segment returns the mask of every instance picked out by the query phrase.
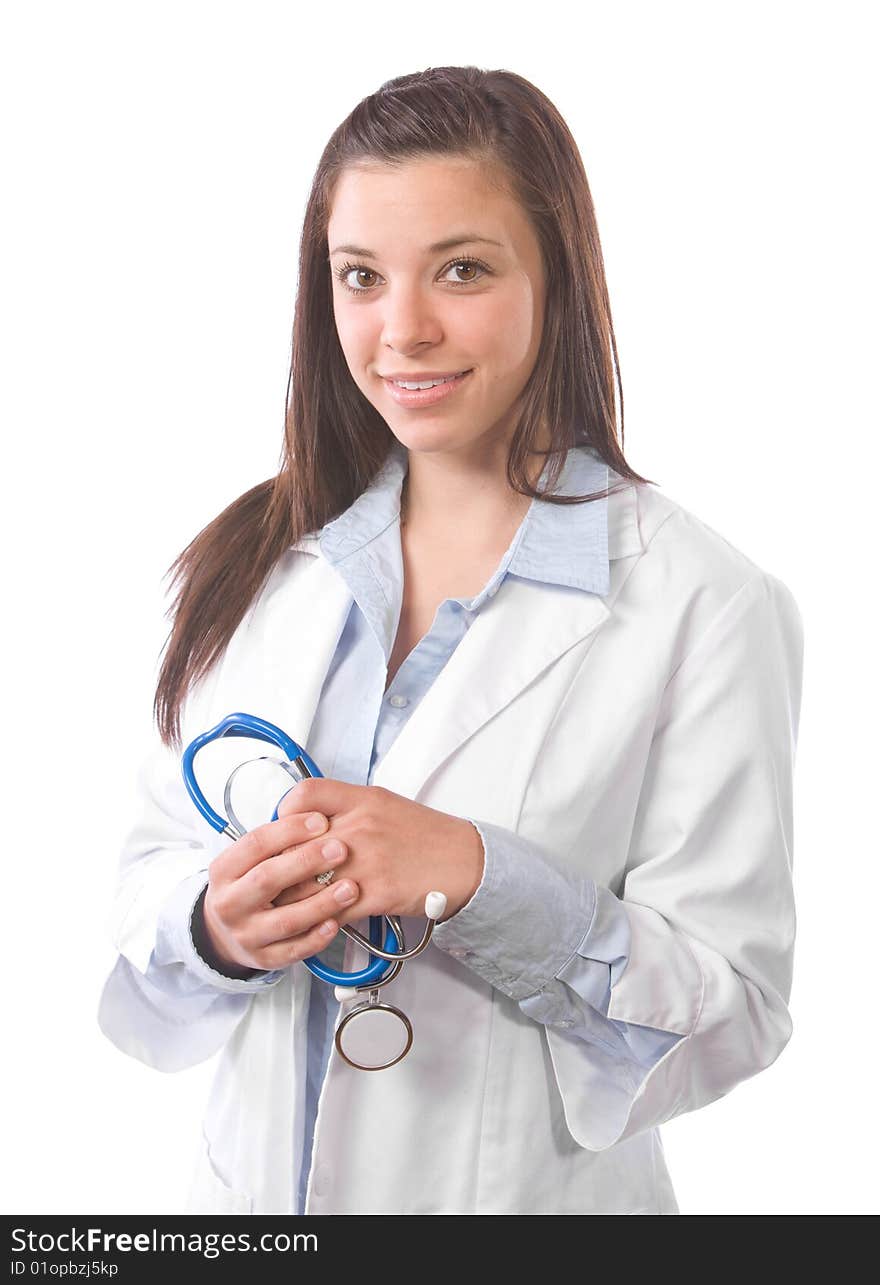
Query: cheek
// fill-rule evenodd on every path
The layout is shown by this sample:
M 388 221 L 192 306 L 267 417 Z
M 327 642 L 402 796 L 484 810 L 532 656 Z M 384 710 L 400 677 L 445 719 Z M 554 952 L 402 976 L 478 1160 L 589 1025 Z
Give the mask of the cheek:
M 350 373 L 354 381 L 363 393 L 369 396 L 369 388 L 372 382 L 365 368 L 375 361 L 376 343 L 373 327 L 367 325 L 363 319 L 345 314 L 345 310 L 340 310 L 337 322 L 337 332 L 344 357 Z
M 517 372 L 532 350 L 538 318 L 534 300 L 530 287 L 516 287 L 485 297 L 478 302 L 483 306 L 470 309 L 467 319 L 467 333 L 472 343 L 463 350 L 487 360 L 500 377 Z
M 512 362 L 519 366 L 529 358 L 540 335 L 541 321 L 540 301 L 536 298 L 531 283 L 524 279 L 512 293 L 508 304 L 506 328 L 508 344 Z
M 366 308 L 349 307 L 334 300 L 334 317 L 341 348 L 351 364 L 369 354 L 374 340 L 375 322 L 371 321 Z

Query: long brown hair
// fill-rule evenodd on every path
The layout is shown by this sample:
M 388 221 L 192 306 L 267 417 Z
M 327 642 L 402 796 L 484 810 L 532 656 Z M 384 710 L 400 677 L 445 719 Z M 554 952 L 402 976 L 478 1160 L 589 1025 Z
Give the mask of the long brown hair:
M 314 532 L 348 508 L 372 481 L 395 439 L 390 429 L 351 378 L 335 329 L 326 232 L 335 184 L 345 167 L 362 162 L 397 165 L 429 156 L 466 157 L 480 162 L 487 176 L 498 176 L 529 216 L 541 247 L 546 281 L 545 323 L 537 361 L 519 400 L 519 416 L 507 459 L 507 483 L 519 493 L 557 503 L 584 503 L 608 494 L 605 490 L 585 496 L 552 496 L 570 447 L 588 443 L 623 480 L 649 482 L 631 469 L 623 456 L 623 395 L 600 241 L 588 181 L 576 143 L 554 104 L 530 82 L 512 72 L 455 66 L 429 69 L 392 79 L 359 103 L 333 133 L 322 154 L 311 187 L 301 237 L 284 436 L 279 473 L 245 492 L 203 529 L 178 556 L 167 572 L 177 590 L 168 614 L 173 616 L 155 696 L 154 713 L 163 742 L 180 748 L 180 709 L 189 689 L 213 667 L 282 554 L 306 534 Z M 537 453 L 553 457 L 546 490 L 535 490 L 529 479 L 529 457 Z M 550 448 L 542 452 L 536 447 L 546 426 Z M 615 415 L 615 376 L 620 414 L 620 445 Z

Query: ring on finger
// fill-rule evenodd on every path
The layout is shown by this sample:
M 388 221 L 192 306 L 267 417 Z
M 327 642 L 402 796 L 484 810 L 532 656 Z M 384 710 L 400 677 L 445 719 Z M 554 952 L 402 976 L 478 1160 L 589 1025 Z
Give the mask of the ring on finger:
M 335 872 L 331 869 L 315 877 L 317 882 L 322 885 L 326 885 L 333 880 Z

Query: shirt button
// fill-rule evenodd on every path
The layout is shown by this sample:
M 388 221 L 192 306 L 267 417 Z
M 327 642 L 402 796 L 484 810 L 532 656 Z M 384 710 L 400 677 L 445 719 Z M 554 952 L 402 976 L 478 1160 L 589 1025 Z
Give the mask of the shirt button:
M 563 1019 L 558 1022 L 558 1025 L 563 1028 L 569 1028 L 573 1026 L 573 1021 L 569 1019 Z
M 393 707 L 400 708 L 407 706 L 409 702 L 407 697 L 400 695 L 394 695 L 389 698 L 389 702 Z
M 471 952 L 463 948 L 450 948 L 448 953 L 453 957 L 459 959 L 463 959 L 470 958 Z

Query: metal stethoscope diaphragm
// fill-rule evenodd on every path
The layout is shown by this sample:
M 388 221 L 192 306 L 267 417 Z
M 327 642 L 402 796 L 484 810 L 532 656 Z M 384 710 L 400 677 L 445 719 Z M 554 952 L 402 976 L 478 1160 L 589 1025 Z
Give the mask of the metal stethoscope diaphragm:
M 430 891 L 425 898 L 426 926 L 420 943 L 407 951 L 400 917 L 389 914 L 369 917 L 369 939 L 350 925 L 340 925 L 340 933 L 368 951 L 370 961 L 364 968 L 348 973 L 333 969 L 316 955 L 302 960 L 315 977 L 334 986 L 336 999 L 343 1003 L 367 991 L 368 997 L 355 1005 L 339 1020 L 335 1035 L 335 1048 L 346 1063 L 360 1070 L 381 1070 L 396 1064 L 406 1055 L 412 1045 L 413 1033 L 410 1021 L 398 1007 L 379 999 L 379 989 L 396 979 L 404 963 L 419 954 L 429 945 L 435 923 L 445 912 L 448 898 L 440 891 Z M 252 714 L 232 713 L 213 728 L 191 741 L 182 755 L 183 778 L 187 790 L 199 812 L 214 830 L 236 840 L 248 832 L 232 807 L 232 786 L 237 773 L 250 762 L 268 761 L 276 764 L 295 781 L 323 775 L 306 751 L 277 726 Z M 263 755 L 237 765 L 227 778 L 224 790 L 225 817 L 212 809 L 197 782 L 194 771 L 195 756 L 207 745 L 224 737 L 247 737 L 277 746 L 285 758 Z M 331 871 L 317 881 L 329 882 Z M 277 803 L 271 821 L 279 819 Z

